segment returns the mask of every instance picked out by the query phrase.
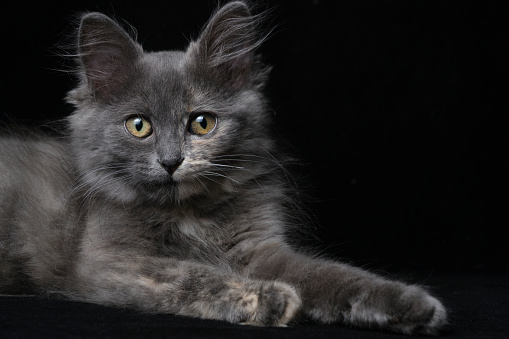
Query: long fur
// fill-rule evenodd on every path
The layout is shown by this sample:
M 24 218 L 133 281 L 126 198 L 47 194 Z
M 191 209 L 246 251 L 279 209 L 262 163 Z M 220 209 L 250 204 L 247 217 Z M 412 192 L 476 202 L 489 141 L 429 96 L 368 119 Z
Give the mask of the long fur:
M 297 228 L 305 228 L 305 218 L 299 217 L 298 191 L 291 185 L 285 168 L 289 158 L 282 153 L 271 133 L 271 116 L 264 90 L 270 68 L 261 63 L 257 50 L 265 36 L 259 34 L 260 19 L 244 2 L 230 2 L 216 11 L 199 36 L 185 51 L 146 52 L 117 22 L 99 13 L 87 13 L 82 16 L 77 35 L 77 85 L 66 97 L 76 109 L 67 120 L 69 134 L 64 137 L 39 136 L 31 138 L 4 136 L 0 140 L 0 291 L 41 293 L 119 307 L 129 307 L 152 312 L 163 312 L 256 325 L 285 325 L 304 315 L 321 322 L 341 322 L 356 326 L 382 328 L 402 333 L 436 333 L 446 320 L 446 311 L 442 304 L 420 287 L 390 280 L 348 265 L 305 253 L 294 248 L 288 236 Z M 152 133 L 141 137 L 131 134 L 125 124 L 133 118 L 141 117 L 152 125 Z M 189 128 L 192 123 L 203 124 L 205 114 L 216 126 L 201 136 Z

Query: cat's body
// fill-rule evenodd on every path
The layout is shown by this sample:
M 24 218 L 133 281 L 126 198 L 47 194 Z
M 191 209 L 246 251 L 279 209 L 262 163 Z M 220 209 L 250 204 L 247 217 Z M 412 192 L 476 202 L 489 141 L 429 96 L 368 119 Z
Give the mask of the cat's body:
M 440 302 L 419 287 L 391 281 L 347 265 L 299 253 L 290 246 L 286 237 L 290 224 L 294 224 L 292 195 L 275 144 L 269 133 L 270 117 L 262 91 L 268 72 L 253 52 L 260 42 L 255 33 L 257 22 L 244 3 L 236 2 L 225 6 L 216 13 L 199 38 L 184 52 L 145 53 L 115 22 L 95 12 L 82 17 L 78 40 L 80 85 L 67 96 L 77 109 L 69 119 L 69 136 L 52 139 L 42 136 L 27 138 L 4 136 L 0 141 L 0 292 L 38 292 L 109 305 L 261 325 L 284 325 L 301 315 L 323 322 L 339 322 L 368 327 L 378 327 L 405 333 L 435 333 L 446 320 L 446 312 Z

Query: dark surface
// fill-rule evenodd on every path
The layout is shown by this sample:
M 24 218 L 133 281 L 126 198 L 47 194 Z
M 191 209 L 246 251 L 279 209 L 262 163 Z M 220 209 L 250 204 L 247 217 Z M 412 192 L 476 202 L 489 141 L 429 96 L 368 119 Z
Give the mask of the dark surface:
M 50 338 L 70 337 L 121 338 L 255 338 L 273 337 L 278 338 L 405 338 L 400 335 L 343 327 L 338 325 L 298 324 L 283 328 L 262 328 L 229 324 L 222 322 L 187 318 L 170 315 L 148 315 L 129 310 L 113 309 L 90 304 L 25 297 L 0 296 L 0 337 L 11 338 L 33 337 Z M 484 274 L 480 276 L 472 275 L 454 275 L 432 274 L 426 279 L 426 283 L 435 286 L 434 290 L 446 304 L 450 312 L 450 323 L 444 330 L 442 336 L 446 338 L 507 338 L 509 331 L 509 275 Z
M 458 337 L 509 338 L 507 261 L 509 249 L 507 207 L 501 196 L 507 198 L 507 165 L 508 133 L 504 118 L 507 114 L 508 12 L 498 1 L 315 1 L 266 1 L 259 8 L 273 8 L 268 25 L 275 24 L 277 28 L 262 49 L 266 62 L 274 66 L 268 89 L 274 111 L 277 134 L 286 139 L 302 162 L 295 170 L 295 174 L 312 198 L 309 205 L 315 216 L 318 241 L 312 244 L 330 256 L 345 258 L 355 264 L 396 274 L 400 272 L 417 272 L 414 280 L 430 285 L 452 311 L 452 323 L 447 334 Z M 73 76 L 55 69 L 68 69 L 69 63 L 58 56 L 72 31 L 72 19 L 77 12 L 98 10 L 125 20 L 137 27 L 139 39 L 147 50 L 183 49 L 190 37 L 196 37 L 217 1 L 80 1 L 15 2 L 0 12 L 2 44 L 0 83 L 0 116 L 3 129 L 10 129 L 12 120 L 19 124 L 38 126 L 67 115 L 72 109 L 61 100 L 74 83 Z M 1 336 L 43 335 L 134 336 L 239 336 L 317 337 L 321 336 L 354 337 L 381 337 L 378 333 L 309 324 L 285 329 L 260 329 L 168 316 L 152 316 L 82 304 L 26 298 L 3 297 L 0 301 Z

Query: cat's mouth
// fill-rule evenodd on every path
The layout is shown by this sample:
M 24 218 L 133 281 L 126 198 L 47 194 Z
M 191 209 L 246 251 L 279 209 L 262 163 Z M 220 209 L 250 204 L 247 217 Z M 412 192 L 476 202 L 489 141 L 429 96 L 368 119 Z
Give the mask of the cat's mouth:
M 177 185 L 179 181 L 172 175 L 166 174 L 165 175 L 157 177 L 146 186 L 154 186 L 159 188 L 164 187 L 173 187 Z

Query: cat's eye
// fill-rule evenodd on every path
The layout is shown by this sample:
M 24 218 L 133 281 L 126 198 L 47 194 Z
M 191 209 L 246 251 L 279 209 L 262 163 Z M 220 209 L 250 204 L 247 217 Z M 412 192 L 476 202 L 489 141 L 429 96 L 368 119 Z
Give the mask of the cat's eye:
M 215 129 L 217 122 L 215 116 L 209 113 L 198 113 L 191 117 L 189 128 L 189 132 L 195 135 L 201 135 L 199 136 L 205 135 L 211 133 Z
M 149 136 L 152 132 L 152 127 L 150 122 L 146 119 L 142 117 L 138 116 L 134 116 L 129 118 L 125 121 L 125 127 L 128 132 L 134 136 L 140 138 L 144 138 Z

